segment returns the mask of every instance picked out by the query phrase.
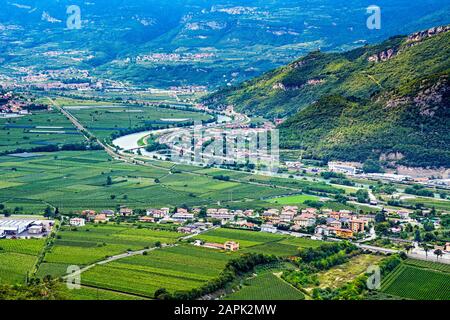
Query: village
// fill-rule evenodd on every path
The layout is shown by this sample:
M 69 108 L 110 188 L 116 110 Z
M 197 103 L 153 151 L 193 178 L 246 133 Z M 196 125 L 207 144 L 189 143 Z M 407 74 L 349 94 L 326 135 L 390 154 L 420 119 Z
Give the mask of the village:
M 340 210 L 308 208 L 300 209 L 296 206 L 285 206 L 281 209 L 273 208 L 262 210 L 231 210 L 227 208 L 178 208 L 172 209 L 167 207 L 158 209 L 152 208 L 145 210 L 139 210 L 140 214 L 127 207 L 121 207 L 118 211 L 112 210 L 103 210 L 99 212 L 92 210 L 84 210 L 77 216 L 70 219 L 69 224 L 74 227 L 82 227 L 89 223 L 94 224 L 100 224 L 116 221 L 126 221 L 147 224 L 173 225 L 178 232 L 185 234 L 189 238 L 214 228 L 218 227 L 269 233 L 281 233 L 299 237 L 308 237 L 314 240 L 320 240 L 333 241 L 348 240 L 360 243 L 366 243 L 377 239 L 377 232 L 382 239 L 387 233 L 391 239 L 398 238 L 399 244 L 413 243 L 398 237 L 401 232 L 413 227 L 417 229 L 422 225 L 420 221 L 411 217 L 412 212 L 404 209 L 400 210 L 384 210 L 383 215 L 392 225 L 388 230 L 380 231 L 379 215 L 356 213 L 349 210 Z M 239 243 L 230 243 L 223 244 L 194 244 L 234 251 L 239 249 Z M 450 242 L 442 246 L 435 246 L 435 248 L 450 254 Z M 436 229 L 440 227 L 440 220 L 436 218 L 433 222 Z

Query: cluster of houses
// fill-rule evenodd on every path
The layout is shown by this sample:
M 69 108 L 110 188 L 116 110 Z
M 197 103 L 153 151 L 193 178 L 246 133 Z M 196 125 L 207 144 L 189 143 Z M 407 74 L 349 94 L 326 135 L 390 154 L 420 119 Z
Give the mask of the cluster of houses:
M 181 54 L 177 53 L 152 53 L 154 54 L 136 56 L 135 63 L 146 62 L 186 62 L 199 61 L 211 58 L 215 56 L 213 53 L 185 53 Z M 132 62 L 130 58 L 128 62 Z
M 261 216 L 265 222 L 261 227 L 261 231 L 275 233 L 279 226 L 285 230 L 288 229 L 294 231 L 301 231 L 314 226 L 316 236 L 335 236 L 343 238 L 352 238 L 356 234 L 366 232 L 370 223 L 374 220 L 372 216 L 360 215 L 356 215 L 347 210 L 341 210 L 337 212 L 330 209 L 319 210 L 315 208 L 307 208 L 300 211 L 297 206 L 284 206 L 282 210 L 274 209 L 269 209 L 263 212 Z M 323 224 L 318 224 L 318 222 L 326 222 Z
M 371 222 L 374 222 L 374 218 L 372 216 L 362 215 L 353 215 L 350 211 L 346 210 L 342 210 L 338 212 L 329 212 L 325 213 L 326 220 L 326 224 L 320 225 L 315 226 L 315 234 L 318 236 L 336 236 L 342 238 L 353 238 L 356 234 L 363 233 L 367 231 Z
M 162 208 L 158 209 L 154 208 L 146 209 L 146 214 L 139 217 L 139 222 L 176 223 L 183 223 L 195 220 L 201 212 L 202 208 L 194 208 L 190 210 L 183 208 L 177 208 L 175 212 L 172 212 L 170 208 Z M 121 207 L 117 212 L 112 210 L 103 210 L 99 213 L 93 210 L 85 210 L 81 212 L 81 220 L 97 223 L 107 222 L 115 217 L 120 216 L 126 217 L 134 215 L 134 211 L 131 208 Z M 206 217 L 213 219 L 220 220 L 223 225 L 233 220 L 237 217 L 250 217 L 255 215 L 254 210 L 230 210 L 226 208 L 217 209 L 211 208 L 206 210 Z M 78 218 L 73 218 L 73 225 L 78 225 L 79 221 Z M 250 227 L 254 225 L 249 224 L 246 226 Z
M 142 210 L 138 216 L 131 208 L 122 207 L 116 211 L 112 210 L 103 210 L 98 213 L 93 210 L 83 210 L 80 216 L 70 219 L 70 226 L 84 226 L 86 222 L 97 223 L 105 223 L 118 217 L 127 217 L 132 216 L 140 222 L 145 223 L 168 223 L 178 225 L 177 230 L 182 233 L 189 234 L 199 233 L 211 228 L 215 225 L 220 225 L 230 228 L 276 233 L 282 231 L 300 232 L 314 234 L 317 238 L 334 237 L 347 239 L 358 238 L 367 234 L 375 223 L 375 215 L 356 214 L 348 210 L 340 210 L 308 208 L 300 209 L 296 206 L 285 206 L 280 209 L 272 208 L 263 211 L 245 210 L 233 210 L 226 208 L 195 208 L 191 209 L 179 208 L 172 210 L 167 207 L 158 209 L 154 208 L 147 209 L 144 215 Z M 389 229 L 392 234 L 399 233 L 403 230 L 403 226 L 409 224 L 413 225 L 421 223 L 410 218 L 410 210 L 392 210 L 386 209 L 389 220 L 396 224 Z
M 81 217 L 70 218 L 69 224 L 73 226 L 81 227 L 85 225 L 87 221 L 95 223 L 105 223 L 111 220 L 117 216 L 133 216 L 133 210 L 125 207 L 121 207 L 118 212 L 111 210 L 102 210 L 99 214 L 94 210 L 83 210 L 81 213 Z
M 0 94 L 0 114 L 7 116 L 8 115 L 23 115 L 28 114 L 28 110 L 24 109 L 28 106 L 28 101 L 14 99 L 12 93 L 8 92 L 9 93 Z
M 179 224 L 178 231 L 186 234 L 199 233 L 213 226 L 212 221 L 231 228 L 277 233 L 279 229 L 297 232 L 314 230 L 317 236 L 334 236 L 342 238 L 352 238 L 357 234 L 367 232 L 370 223 L 374 221 L 373 216 L 363 215 L 356 215 L 347 210 L 334 211 L 330 209 L 319 210 L 315 208 L 308 208 L 300 210 L 297 206 L 285 206 L 281 209 L 271 208 L 259 213 L 252 210 L 231 210 L 227 208 L 210 208 L 206 209 L 196 208 L 190 210 L 183 208 L 177 208 L 174 212 L 167 208 L 151 208 L 146 210 L 146 214 L 138 217 L 139 221 L 145 223 L 168 223 Z M 104 210 L 99 213 L 93 210 L 85 210 L 81 212 L 81 217 L 72 218 L 69 223 L 73 226 L 84 226 L 87 221 L 95 223 L 105 223 L 118 216 L 130 216 L 134 215 L 133 209 L 122 207 L 116 212 L 112 210 Z M 255 218 L 263 221 L 262 226 L 253 222 Z M 207 218 L 202 220 L 198 217 Z

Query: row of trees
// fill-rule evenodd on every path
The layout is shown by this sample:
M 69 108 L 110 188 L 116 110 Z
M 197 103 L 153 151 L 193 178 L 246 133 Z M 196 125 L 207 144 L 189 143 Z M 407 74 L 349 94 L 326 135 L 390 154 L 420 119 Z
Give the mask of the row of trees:
M 47 152 L 70 151 L 75 151 L 98 150 L 102 150 L 102 147 L 96 143 L 85 144 L 81 143 L 69 143 L 71 144 L 54 145 L 50 145 L 40 146 L 24 149 L 26 148 L 18 148 L 14 150 L 8 150 L 0 152 L 0 156 L 6 155 L 12 153 L 36 152 Z

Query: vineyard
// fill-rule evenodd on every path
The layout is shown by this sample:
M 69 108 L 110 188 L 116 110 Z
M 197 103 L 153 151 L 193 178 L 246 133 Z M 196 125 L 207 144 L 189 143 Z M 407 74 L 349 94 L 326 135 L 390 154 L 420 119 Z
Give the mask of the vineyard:
M 275 275 L 271 272 L 264 272 L 248 280 L 247 280 L 242 289 L 230 295 L 225 299 L 229 300 L 302 300 L 305 298 L 302 292 L 293 287 Z
M 68 289 L 65 283 L 61 283 L 58 287 L 58 291 L 64 300 L 142 300 L 143 298 L 137 296 L 125 294 L 104 289 L 87 287 L 83 286 L 79 289 L 73 290 Z
M 381 291 L 388 294 L 401 298 L 421 300 L 446 300 L 450 299 L 450 273 L 447 272 L 448 266 L 430 262 L 411 260 L 410 259 L 400 265 L 390 274 L 384 280 L 382 284 Z
M 314 248 L 320 246 L 324 242 L 309 239 L 307 238 L 298 238 L 291 237 L 277 241 L 270 242 L 250 247 L 243 250 L 244 252 L 248 252 L 268 254 L 272 254 L 283 257 L 295 255 L 299 249 L 309 247 Z
M 31 272 L 36 262 L 38 254 L 40 253 L 43 247 L 45 240 L 40 239 L 38 240 L 0 240 L 0 283 L 7 283 L 11 284 L 22 283 L 26 280 L 27 273 Z
M 175 232 L 144 229 L 140 229 L 127 225 L 110 225 L 101 225 L 89 226 L 81 228 L 69 228 L 67 227 L 60 231 L 54 245 L 46 256 L 40 267 L 37 276 L 42 277 L 49 275 L 56 277 L 61 276 L 65 274 L 68 266 L 73 265 L 84 266 L 104 259 L 107 257 L 122 253 L 128 250 L 139 250 L 148 247 L 153 247 L 156 242 L 167 243 L 173 243 L 181 235 Z
M 115 290 L 120 292 L 129 293 L 152 298 L 154 293 L 157 289 L 164 288 L 171 292 L 188 290 L 199 287 L 208 281 L 218 276 L 224 268 L 226 264 L 234 255 L 224 253 L 210 249 L 201 248 L 188 245 L 182 245 L 155 250 L 146 255 L 134 256 L 104 265 L 95 267 L 82 275 L 82 283 L 90 286 Z
M 411 259 L 409 259 L 405 261 L 406 264 L 422 268 L 427 268 L 432 269 L 437 271 L 441 271 L 450 274 L 450 265 L 441 263 L 437 263 L 429 261 L 417 260 Z

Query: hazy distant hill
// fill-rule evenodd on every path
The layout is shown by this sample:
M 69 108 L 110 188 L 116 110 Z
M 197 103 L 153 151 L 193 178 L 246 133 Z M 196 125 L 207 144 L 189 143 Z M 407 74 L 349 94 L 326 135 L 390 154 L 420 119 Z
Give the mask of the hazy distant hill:
M 366 26 L 366 8 L 374 3 L 364 0 L 311 0 L 307 1 L 289 0 L 268 1 L 264 0 L 89 0 L 18 0 L 12 1 L 0 0 L 0 72 L 8 67 L 31 66 L 36 69 L 74 67 L 93 71 L 97 76 L 131 81 L 137 84 L 163 86 L 186 84 L 200 84 L 214 86 L 235 84 L 293 60 L 306 53 L 319 48 L 323 51 L 334 50 L 341 51 L 358 46 L 366 42 L 375 43 L 394 34 L 407 33 L 423 28 L 450 22 L 450 5 L 448 1 L 425 0 L 421 1 L 399 0 L 378 0 L 377 4 L 382 8 L 382 30 L 369 30 Z M 137 63 L 137 57 L 155 53 L 197 54 L 212 53 L 210 57 L 197 60 L 161 61 L 146 63 Z M 77 5 L 81 8 L 82 30 L 66 30 L 66 7 L 70 5 Z M 48 56 L 48 51 L 80 51 L 76 57 Z
M 438 27 L 406 37 L 394 37 L 376 46 L 368 46 L 344 53 L 327 53 L 314 52 L 286 66 L 273 71 L 233 89 L 228 89 L 209 96 L 204 100 L 215 107 L 232 104 L 239 110 L 252 114 L 271 116 L 292 115 L 281 127 L 281 144 L 284 148 L 305 149 L 305 155 L 323 159 L 336 159 L 362 161 L 371 158 L 378 160 L 415 166 L 450 166 L 450 95 L 449 82 L 450 60 L 450 27 Z

